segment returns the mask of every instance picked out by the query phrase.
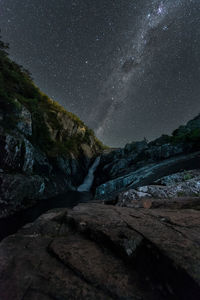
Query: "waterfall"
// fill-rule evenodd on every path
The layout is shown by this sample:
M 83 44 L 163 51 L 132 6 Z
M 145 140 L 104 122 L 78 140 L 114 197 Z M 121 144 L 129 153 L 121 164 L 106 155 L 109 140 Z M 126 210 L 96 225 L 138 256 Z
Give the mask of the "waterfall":
M 81 192 L 90 191 L 91 186 L 92 186 L 94 178 L 94 173 L 96 169 L 100 162 L 100 157 L 101 156 L 97 157 L 92 165 L 89 170 L 88 173 L 83 182 L 77 189 L 77 191 Z

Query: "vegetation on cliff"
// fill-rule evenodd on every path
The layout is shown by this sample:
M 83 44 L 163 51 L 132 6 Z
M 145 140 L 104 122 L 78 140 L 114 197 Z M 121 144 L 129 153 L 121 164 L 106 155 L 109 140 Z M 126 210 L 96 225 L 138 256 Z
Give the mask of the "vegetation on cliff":
M 75 115 L 67 111 L 60 105 L 41 92 L 38 87 L 35 86 L 31 77 L 30 73 L 21 66 L 12 61 L 8 56 L 7 49 L 8 51 L 9 46 L 0 40 L 0 110 L 4 112 L 4 119 L 0 121 L 6 130 L 11 130 L 15 128 L 20 116 L 21 105 L 25 106 L 31 113 L 33 128 L 33 133 L 30 139 L 32 143 L 40 147 L 40 149 L 52 156 L 59 155 L 67 155 L 70 151 L 77 155 L 80 149 L 80 145 L 85 143 L 89 145 L 93 142 L 100 150 L 104 148 L 104 145 L 95 137 L 94 132 L 90 129 Z M 50 126 L 53 130 L 62 131 L 62 124 L 57 116 L 59 115 L 69 118 L 78 128 L 83 128 L 83 132 L 79 132 L 70 136 L 66 136 L 62 141 L 58 138 L 52 138 L 46 119 L 48 121 Z

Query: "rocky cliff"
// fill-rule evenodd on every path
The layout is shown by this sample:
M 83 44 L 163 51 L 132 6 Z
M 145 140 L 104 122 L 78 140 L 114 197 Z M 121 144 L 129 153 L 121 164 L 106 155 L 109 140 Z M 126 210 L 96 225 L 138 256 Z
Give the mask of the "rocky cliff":
M 93 132 L 77 117 L 63 109 L 60 105 L 43 94 L 34 84 L 28 72 L 18 65 L 9 59 L 5 49 L 6 45 L 1 42 L 0 45 L 0 217 L 9 215 L 13 212 L 34 204 L 37 200 L 49 197 L 70 190 L 76 189 L 77 186 L 82 183 L 90 165 L 94 159 L 102 151 L 103 146 L 96 138 Z
M 149 143 L 145 140 L 128 144 L 123 149 L 106 150 L 102 156 L 96 174 L 95 186 L 97 187 L 96 192 L 96 197 L 104 199 L 107 198 L 112 198 L 120 192 L 129 188 L 134 188 L 145 184 L 149 184 L 160 177 L 185 169 L 190 169 L 200 167 L 200 114 L 197 117 L 175 130 L 171 136 L 165 135 Z

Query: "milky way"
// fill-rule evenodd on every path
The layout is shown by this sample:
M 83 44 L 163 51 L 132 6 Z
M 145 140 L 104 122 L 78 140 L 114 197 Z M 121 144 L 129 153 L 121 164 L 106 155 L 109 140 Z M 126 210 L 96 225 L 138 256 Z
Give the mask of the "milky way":
M 156 0 L 152 1 L 146 0 L 104 0 L 100 1 L 92 0 L 60 1 L 46 0 L 1 0 L 0 5 L 0 23 L 3 39 L 11 44 L 11 57 L 31 71 L 36 82 L 42 90 L 62 104 L 67 109 L 77 114 L 86 124 L 94 129 L 98 137 L 106 144 L 114 146 L 120 146 L 130 141 L 146 138 L 150 140 L 164 133 L 169 133 L 179 125 L 184 123 L 200 112 L 200 13 L 200 0 Z

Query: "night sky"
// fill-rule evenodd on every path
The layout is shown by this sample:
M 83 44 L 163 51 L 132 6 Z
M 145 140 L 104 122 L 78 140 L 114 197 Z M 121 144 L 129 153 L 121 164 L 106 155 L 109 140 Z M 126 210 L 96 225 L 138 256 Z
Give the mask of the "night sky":
M 10 57 L 29 70 L 40 89 L 61 104 L 68 110 L 76 114 L 90 127 L 94 129 L 98 137 L 106 144 L 112 146 L 122 146 L 126 143 L 135 140 L 140 140 L 145 137 L 150 140 L 164 133 L 169 133 L 181 124 L 183 124 L 200 112 L 200 0 L 57 0 L 0 0 L 0 26 L 3 40 L 10 43 Z

